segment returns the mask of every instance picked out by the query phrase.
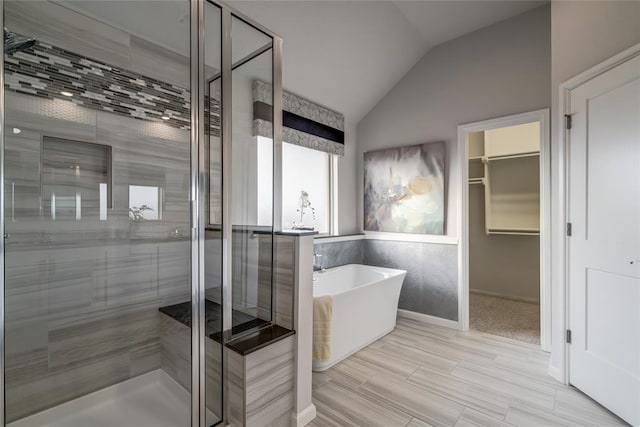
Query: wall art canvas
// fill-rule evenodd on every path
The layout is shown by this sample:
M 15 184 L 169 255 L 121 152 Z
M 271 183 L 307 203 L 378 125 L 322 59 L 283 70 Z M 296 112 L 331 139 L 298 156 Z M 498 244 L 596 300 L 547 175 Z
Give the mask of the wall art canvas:
M 371 231 L 444 235 L 445 201 L 445 142 L 437 142 L 418 145 L 386 149 L 364 153 L 364 230 Z

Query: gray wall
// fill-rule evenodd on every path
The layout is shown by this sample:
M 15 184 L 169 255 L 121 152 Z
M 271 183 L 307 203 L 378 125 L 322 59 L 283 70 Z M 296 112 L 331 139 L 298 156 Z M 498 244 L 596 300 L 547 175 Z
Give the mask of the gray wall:
M 358 157 L 357 150 L 356 126 L 347 119 L 345 122 L 345 152 L 344 156 L 339 158 L 338 163 L 338 234 L 343 235 L 357 233 L 360 229 L 357 219 L 357 189 L 361 182 L 357 180 L 357 161 Z
M 558 268 L 558 263 L 553 261 L 563 257 L 559 246 L 562 239 L 563 219 L 559 217 L 558 208 L 562 196 L 558 184 L 560 167 L 559 162 L 558 142 L 559 122 L 554 119 L 558 116 L 559 100 L 559 85 L 571 78 L 634 45 L 640 43 L 640 2 L 606 1 L 583 2 L 579 1 L 553 1 L 551 6 L 552 60 L 551 68 L 552 84 L 551 88 L 552 106 L 552 220 L 552 232 L 554 236 L 552 244 L 552 317 L 557 319 L 564 317 L 563 287 L 555 285 L 563 283 L 564 279 Z M 560 368 L 564 334 L 562 324 L 557 322 L 553 325 L 552 336 L 552 358 L 551 363 L 556 369 Z
M 394 146 L 401 146 L 433 141 L 446 141 L 448 150 L 447 213 L 446 235 L 458 236 L 458 225 L 456 216 L 460 166 L 457 161 L 457 125 L 549 107 L 551 102 L 549 91 L 551 59 L 550 22 L 550 6 L 544 6 L 443 44 L 430 50 L 357 126 L 358 192 L 358 224 L 362 228 L 362 156 L 364 152 Z M 401 299 L 403 305 L 418 302 L 411 309 L 422 313 L 453 319 L 453 308 L 441 308 L 437 303 L 444 301 L 452 307 L 457 305 L 457 246 L 420 243 L 420 249 L 403 252 L 384 251 L 407 264 L 409 271 L 428 264 L 435 278 L 417 279 L 415 285 L 405 285 Z M 398 243 L 381 241 L 374 246 L 394 248 Z M 437 260 L 445 270 L 437 270 L 442 267 L 429 259 Z M 417 244 L 403 243 L 408 247 Z
M 548 89 L 550 85 L 550 7 L 545 6 L 437 46 L 429 51 L 357 126 L 359 180 L 362 176 L 362 154 L 367 151 L 434 141 L 446 141 L 449 155 L 448 172 L 447 235 L 457 236 L 456 206 L 459 166 L 456 161 L 457 125 L 549 107 L 551 101 Z M 359 223 L 362 227 L 362 184 L 359 182 Z
M 470 290 L 488 294 L 533 302 L 538 302 L 540 295 L 540 236 L 499 235 L 493 234 L 487 235 L 485 229 L 485 202 L 484 185 L 469 185 L 469 284 Z
M 365 251 L 365 264 L 407 270 L 400 297 L 398 308 L 451 320 L 458 321 L 457 274 L 457 246 L 444 244 L 429 244 L 417 242 L 410 242 L 379 240 L 366 240 Z
M 313 261 L 323 268 L 329 268 L 349 264 L 365 264 L 364 253 L 364 249 L 365 241 L 361 239 L 327 243 L 322 243 L 322 239 L 316 239 L 314 242 L 314 255 L 321 255 Z

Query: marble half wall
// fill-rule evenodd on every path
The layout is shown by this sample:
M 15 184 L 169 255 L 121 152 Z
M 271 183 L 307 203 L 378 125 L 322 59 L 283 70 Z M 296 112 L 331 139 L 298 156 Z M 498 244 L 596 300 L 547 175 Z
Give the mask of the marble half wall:
M 458 320 L 458 272 L 457 245 L 399 241 L 359 239 L 339 242 L 323 243 L 315 243 L 314 248 L 315 253 L 322 254 L 322 264 L 325 268 L 354 263 L 407 270 L 399 301 L 399 308 L 419 313 L 456 321 Z

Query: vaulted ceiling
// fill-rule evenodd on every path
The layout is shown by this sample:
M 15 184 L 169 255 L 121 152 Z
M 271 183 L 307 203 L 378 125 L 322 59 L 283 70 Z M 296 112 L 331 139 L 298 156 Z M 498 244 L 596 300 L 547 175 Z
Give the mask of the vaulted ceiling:
M 409 70 L 429 49 L 437 45 L 545 4 L 543 1 L 275 1 L 232 1 L 234 7 L 284 37 L 283 82 L 285 88 L 345 114 L 347 120 L 357 123 Z

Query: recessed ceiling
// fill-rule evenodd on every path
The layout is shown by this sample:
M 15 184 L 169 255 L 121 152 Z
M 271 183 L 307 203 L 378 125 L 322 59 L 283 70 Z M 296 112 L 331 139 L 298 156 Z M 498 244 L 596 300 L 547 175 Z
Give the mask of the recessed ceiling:
M 430 48 L 547 3 L 547 1 L 325 1 L 310 0 L 283 1 L 262 0 L 230 2 L 236 9 L 280 35 L 284 38 L 283 83 L 285 89 L 345 114 L 347 121 L 356 124 L 393 87 Z M 144 38 L 180 52 L 186 52 L 188 48 L 188 6 L 185 0 L 155 1 L 57 1 Z

